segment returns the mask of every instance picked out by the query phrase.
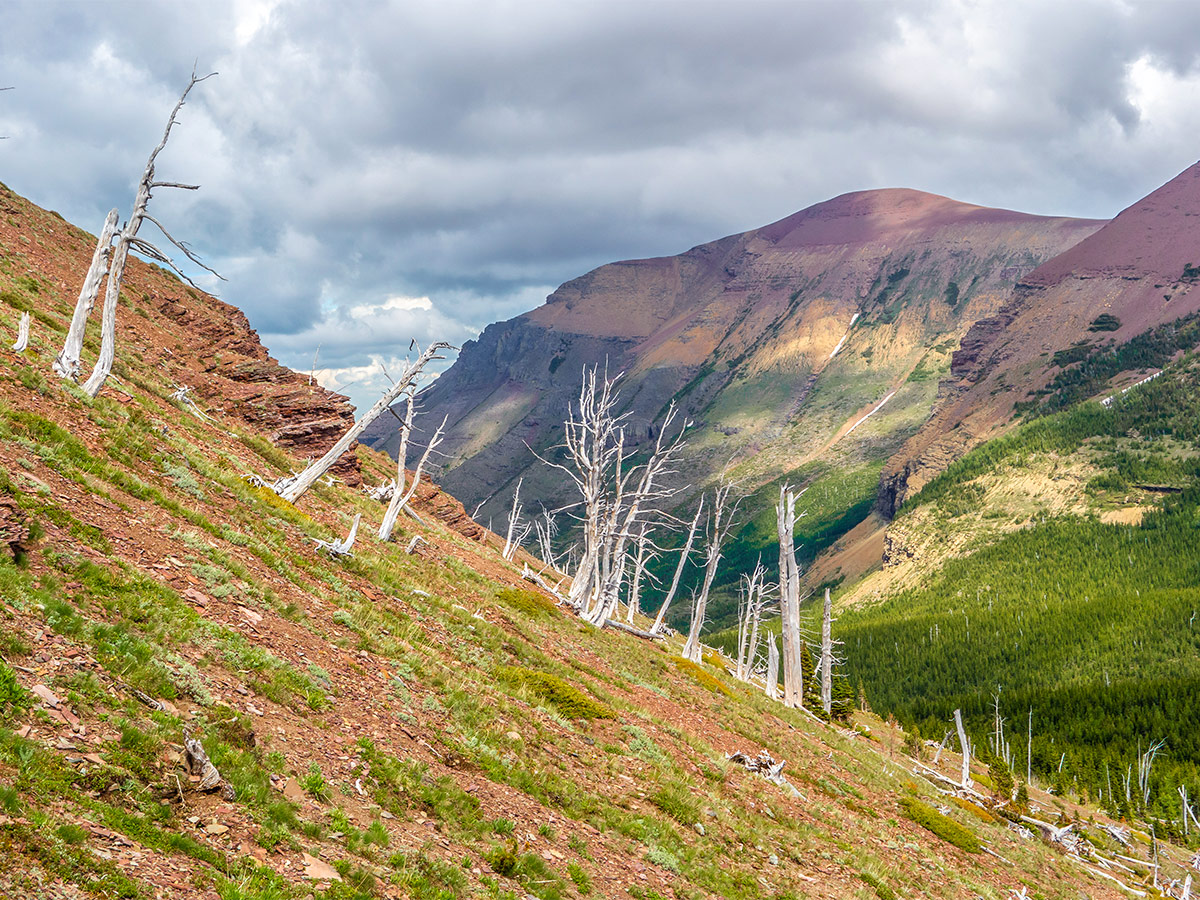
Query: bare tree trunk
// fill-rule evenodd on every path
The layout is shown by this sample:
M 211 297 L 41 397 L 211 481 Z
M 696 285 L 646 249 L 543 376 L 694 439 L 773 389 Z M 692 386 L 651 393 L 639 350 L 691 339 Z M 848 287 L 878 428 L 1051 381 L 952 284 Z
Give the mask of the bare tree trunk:
M 279 480 L 272 488 L 282 498 L 293 503 L 315 483 L 351 446 L 368 426 L 406 391 L 413 386 L 426 365 L 434 359 L 442 359 L 437 354 L 442 350 L 452 348 L 447 342 L 437 342 L 425 350 L 415 362 L 409 365 L 401 376 L 384 394 L 337 442 L 328 452 L 297 475 Z
M 514 491 L 512 507 L 510 511 L 505 544 L 501 555 L 506 561 L 511 561 L 523 539 L 528 533 L 528 528 L 521 534 L 521 514 L 522 506 L 520 500 L 520 490 L 524 479 L 520 477 Z
M 409 504 L 419 485 L 422 472 L 429 457 L 440 443 L 444 435 L 444 431 L 448 416 L 447 414 L 428 442 L 415 470 L 412 478 L 403 494 L 397 489 L 390 502 L 388 512 L 391 516 L 388 530 L 385 536 L 381 524 L 380 539 L 386 541 L 391 539 L 391 531 L 400 510 L 408 509 L 409 515 L 422 524 L 422 520 L 409 508 Z M 402 476 L 397 482 L 403 482 Z
M 703 510 L 704 500 L 702 495 L 695 515 L 690 525 L 686 540 L 676 567 L 672 582 L 667 594 L 663 600 L 653 625 L 650 630 L 655 633 L 659 633 L 663 628 L 666 613 L 677 591 L 683 570 L 689 557 L 700 518 Z
M 777 643 L 774 634 L 770 633 L 768 637 L 768 656 L 766 686 L 766 695 L 773 700 L 779 698 L 778 683 L 780 657 Z
M 83 282 L 63 348 L 52 365 L 53 371 L 61 377 L 73 379 L 78 377 L 87 321 L 94 307 L 101 284 L 108 272 L 112 249 L 112 242 L 118 228 L 119 212 L 115 207 L 108 214 L 98 240 L 88 272 Z
M 779 541 L 779 561 L 781 605 L 784 689 L 784 704 L 789 707 L 803 707 L 803 695 L 802 644 L 800 632 L 799 613 L 800 598 L 799 573 L 794 551 L 795 507 L 797 497 L 785 484 L 780 491 L 780 499 L 777 508 L 777 529 Z
M 637 542 L 637 547 L 633 574 L 631 578 L 628 599 L 627 616 L 626 620 L 628 624 L 633 624 L 635 616 L 640 614 L 640 585 L 645 573 L 646 564 L 651 557 L 658 556 L 652 551 L 648 551 L 650 529 L 648 523 L 643 523 Z
M 720 562 L 722 545 L 730 529 L 737 505 L 727 511 L 727 503 L 734 487 L 734 483 L 724 482 L 715 489 L 709 522 L 705 572 L 701 588 L 695 604 L 689 635 L 681 653 L 684 657 L 698 663 L 701 658 L 700 633 L 706 619 L 707 599 Z
M 378 533 L 379 540 L 389 541 L 402 506 L 402 499 L 405 492 L 407 445 L 412 431 L 415 407 L 414 393 L 411 389 L 406 396 L 406 410 L 405 417 L 401 424 L 401 434 L 397 457 L 397 474 L 387 508 Z
M 824 603 L 822 625 L 821 663 L 821 693 L 822 707 L 827 715 L 831 714 L 832 702 L 832 647 L 831 624 L 832 623 L 830 590 L 826 587 L 824 595 Z
M 17 353 L 22 353 L 27 349 L 29 340 L 31 314 L 27 311 L 22 313 L 18 327 L 18 334 L 16 342 L 12 345 L 11 349 Z
M 212 75 L 199 78 L 194 73 L 171 113 L 162 138 L 151 154 L 138 186 L 133 209 L 129 219 L 119 235 L 113 253 L 102 316 L 101 350 L 97 363 L 83 389 L 91 398 L 97 396 L 111 372 L 115 356 L 115 332 L 116 312 L 124 270 L 130 250 L 135 248 L 153 259 L 179 271 L 169 257 L 149 242 L 136 236 L 144 220 L 152 221 L 169 241 L 181 250 L 193 262 L 211 272 L 193 253 L 187 245 L 173 238 L 158 221 L 146 212 L 153 187 L 170 187 L 195 190 L 198 186 L 154 181 L 156 158 L 166 145 L 179 112 L 191 88 Z
M 961 784 L 964 789 L 970 789 L 972 785 L 970 774 L 970 768 L 972 749 L 963 724 L 960 709 L 955 709 L 954 714 L 954 720 L 959 739 L 962 756 L 961 779 Z

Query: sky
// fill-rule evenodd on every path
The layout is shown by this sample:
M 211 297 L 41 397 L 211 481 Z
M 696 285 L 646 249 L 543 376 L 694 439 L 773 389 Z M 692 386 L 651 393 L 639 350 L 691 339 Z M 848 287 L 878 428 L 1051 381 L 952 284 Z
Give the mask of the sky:
M 220 73 L 194 89 L 158 166 L 158 178 L 201 184 L 199 192 L 159 191 L 150 211 L 227 280 L 185 266 L 198 284 L 245 311 L 274 356 L 324 382 L 369 406 L 415 340 L 465 342 L 489 324 L 537 307 L 557 285 L 614 259 L 676 254 L 700 243 L 763 225 L 843 192 L 907 186 L 974 203 L 1046 214 L 1109 218 L 1200 158 L 1200 4 L 1184 2 L 921 0 L 820 2 L 561 0 L 363 2 L 359 0 L 4 1 L 0 5 L 0 88 L 0 170 L 0 182 L 94 233 L 114 205 L 127 217 L 144 164 L 192 70 Z

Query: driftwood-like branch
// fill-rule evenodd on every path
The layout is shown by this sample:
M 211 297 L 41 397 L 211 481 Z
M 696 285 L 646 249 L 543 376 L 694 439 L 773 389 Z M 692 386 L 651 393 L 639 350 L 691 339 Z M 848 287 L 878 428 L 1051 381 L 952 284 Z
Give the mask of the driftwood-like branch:
M 332 559 L 352 556 L 352 550 L 361 518 L 361 513 L 355 515 L 351 528 L 346 538 L 329 542 L 321 540 L 316 540 L 316 549 L 320 552 L 326 552 Z
M 643 630 L 611 618 L 605 621 L 603 627 L 610 628 L 624 632 L 646 640 L 656 641 L 664 639 L 666 635 L 647 630 Z
M 782 776 L 782 771 L 786 764 L 786 760 L 775 761 L 768 752 L 764 750 L 756 758 L 740 751 L 725 756 L 729 761 L 742 766 L 748 771 L 760 775 L 769 781 L 788 790 L 793 796 L 802 797 L 798 790 Z
M 22 313 L 19 323 L 17 340 L 10 348 L 17 353 L 23 353 L 28 347 L 30 328 L 30 313 L 27 311 Z

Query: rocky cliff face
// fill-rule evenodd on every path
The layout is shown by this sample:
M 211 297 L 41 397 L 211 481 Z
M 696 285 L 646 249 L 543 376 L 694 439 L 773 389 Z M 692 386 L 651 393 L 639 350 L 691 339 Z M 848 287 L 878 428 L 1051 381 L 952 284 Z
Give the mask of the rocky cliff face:
M 1200 238 L 1193 220 L 1200 214 L 1200 162 L 1127 209 L 1101 229 L 1023 277 L 996 315 L 976 321 L 962 341 L 932 418 L 888 463 L 881 480 L 880 508 L 891 515 L 901 503 L 964 452 L 1004 429 L 1012 420 L 1015 404 L 1032 399 L 1070 364 L 1057 365 L 1054 354 L 1072 347 L 1103 353 L 1159 326 L 1200 311 L 1200 292 L 1193 289 L 1200 272 Z M 1134 380 L 1145 373 L 1131 368 L 1123 377 Z
M 698 486 L 730 463 L 752 488 L 787 473 L 839 458 L 861 465 L 896 450 L 927 416 L 953 349 L 973 321 L 996 313 L 1018 278 L 1098 229 L 1100 222 L 1041 217 L 973 206 L 912 190 L 883 190 L 846 194 L 759 229 L 705 244 L 674 257 L 611 263 L 561 286 L 536 310 L 488 328 L 422 397 L 428 420 L 450 417 L 442 484 L 470 507 L 498 493 L 482 515 L 500 516 L 511 482 L 524 476 L 527 494 L 550 503 L 564 498 L 562 486 L 547 467 L 537 464 L 529 448 L 545 454 L 559 441 L 566 409 L 578 391 L 582 367 L 599 363 L 624 374 L 622 396 L 636 440 L 643 440 L 672 398 L 696 421 L 683 479 Z M 363 441 L 394 451 L 394 427 L 383 420 Z
M 321 456 L 354 421 L 354 411 L 347 398 L 323 388 L 271 358 L 242 311 L 187 286 L 163 270 L 132 258 L 126 271 L 119 312 L 116 375 L 123 375 L 131 356 L 140 361 L 148 360 L 177 383 L 192 387 L 197 402 L 205 409 L 218 409 L 245 422 L 252 430 L 269 435 L 274 443 L 302 458 Z M 0 249 L 5 273 L 16 279 L 23 290 L 4 292 L 4 301 L 27 308 L 35 315 L 34 333 L 40 324 L 59 322 L 69 313 L 91 259 L 95 237 L 40 208 L 0 184 Z M 333 474 L 354 486 L 361 482 L 358 460 L 351 452 L 334 467 Z M 98 343 L 97 332 L 90 332 L 83 362 L 90 366 Z M 98 330 L 99 308 L 93 314 L 92 328 Z M 37 233 L 40 241 L 31 243 L 25 235 Z

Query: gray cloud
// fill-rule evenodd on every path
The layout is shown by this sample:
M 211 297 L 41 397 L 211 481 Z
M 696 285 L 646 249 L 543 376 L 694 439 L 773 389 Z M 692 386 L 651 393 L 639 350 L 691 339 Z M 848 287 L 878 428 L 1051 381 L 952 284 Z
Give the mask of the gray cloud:
M 555 284 L 611 259 L 668 253 L 776 219 L 844 191 L 887 186 L 911 186 L 968 201 L 1045 213 L 1109 217 L 1195 160 L 1200 83 L 1193 35 L 1200 31 L 1200 8 L 1179 4 L 988 2 L 616 2 L 292 2 L 281 0 L 80 3 L 9 2 L 0 7 L 0 85 L 14 85 L 0 100 L 0 180 L 85 227 L 96 228 L 109 206 L 127 209 L 135 179 L 193 62 L 222 74 L 198 88 L 161 163 L 160 175 L 203 183 L 200 193 L 157 196 L 159 216 L 230 279 L 218 291 L 245 311 L 283 362 L 307 371 L 317 343 L 331 382 L 354 376 L 356 401 L 369 400 L 379 377 L 363 370 L 398 361 L 411 338 L 463 340 L 487 324 L 535 306 Z M 429 298 L 429 307 L 392 302 L 397 298 Z

